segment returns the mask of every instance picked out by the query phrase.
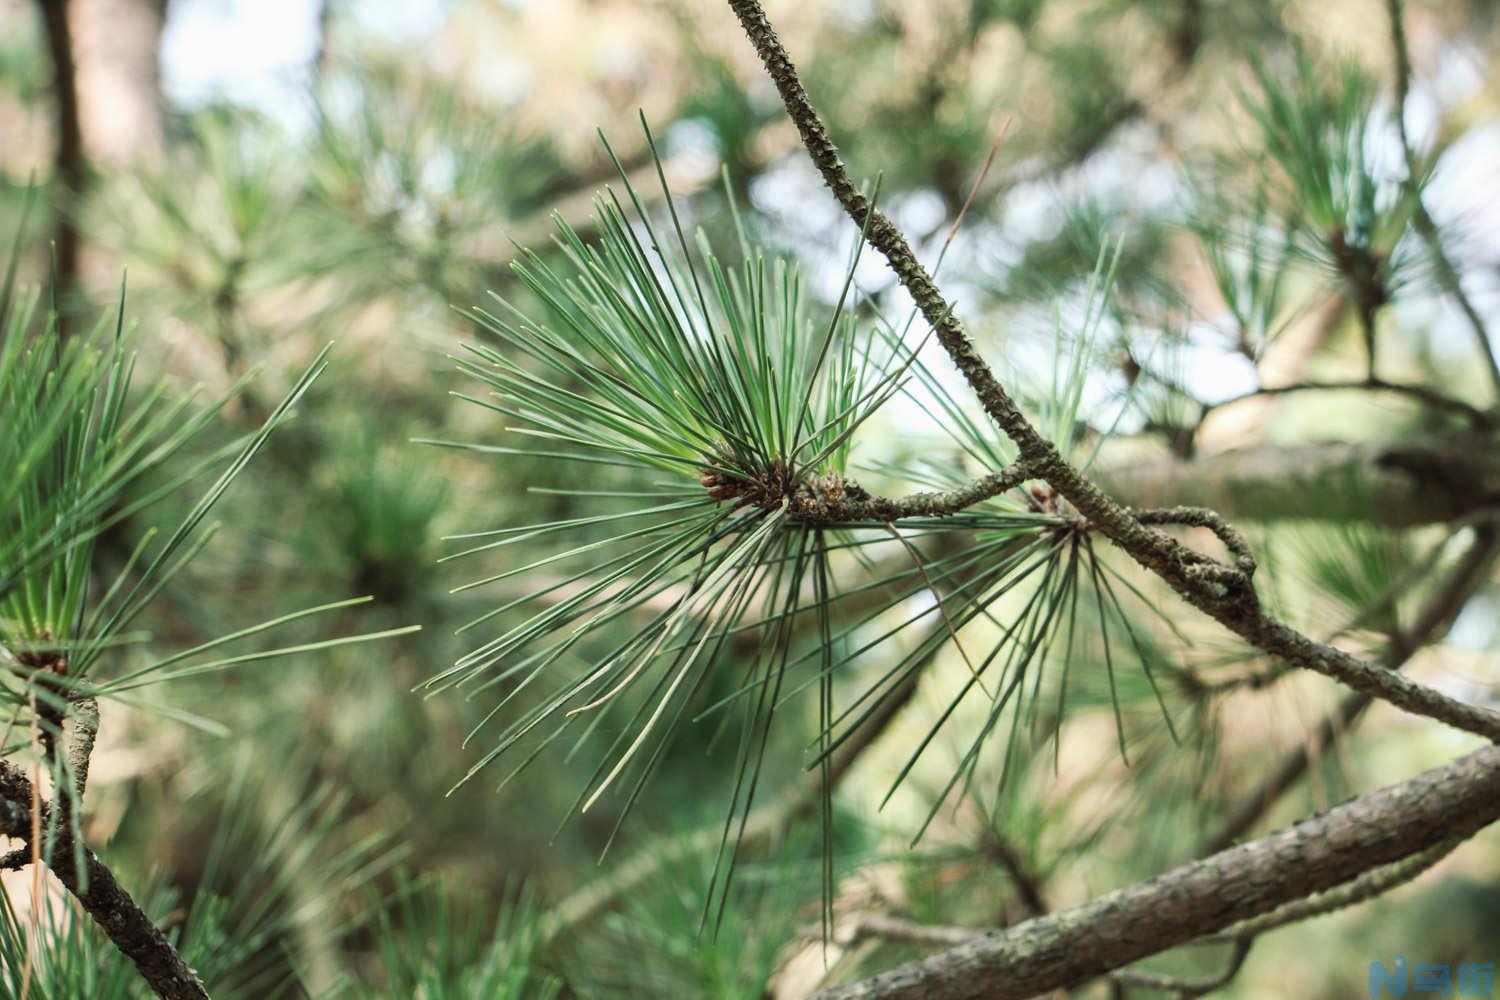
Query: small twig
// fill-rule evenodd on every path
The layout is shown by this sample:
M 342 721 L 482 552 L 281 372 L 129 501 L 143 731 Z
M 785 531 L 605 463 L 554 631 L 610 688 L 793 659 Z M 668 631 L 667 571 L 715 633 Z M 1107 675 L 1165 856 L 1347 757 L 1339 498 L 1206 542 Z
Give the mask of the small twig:
M 866 938 L 879 938 L 920 945 L 947 947 L 967 943 L 982 935 L 982 930 L 967 927 L 932 925 L 880 913 L 857 913 L 849 916 L 838 929 L 835 940 L 846 947 Z
M 1221 988 L 1226 985 L 1239 973 L 1254 943 L 1254 934 L 1242 934 L 1233 938 L 1233 950 L 1224 968 L 1213 976 L 1197 979 L 1187 979 L 1143 970 L 1123 969 L 1110 973 L 1110 980 L 1121 985 L 1172 992 L 1181 1000 L 1191 1000 Z
M 1213 532 L 1225 546 L 1235 561 L 1235 567 L 1248 580 L 1256 571 L 1256 561 L 1247 539 L 1215 511 L 1201 507 L 1177 506 L 1165 508 L 1132 509 L 1132 513 L 1142 524 L 1155 525 L 1173 525 L 1204 528 Z
M 1428 386 L 1392 382 L 1385 379 L 1373 378 L 1339 381 L 1305 381 L 1275 386 L 1264 386 L 1218 401 L 1199 404 L 1205 414 L 1250 399 L 1310 392 L 1368 391 L 1404 395 L 1433 408 L 1460 415 L 1477 427 L 1486 428 L 1496 426 L 1497 416 Z
M 1018 461 L 998 472 L 986 474 L 950 491 L 917 492 L 894 498 L 871 496 L 855 484 L 839 481 L 836 489 L 811 487 L 803 489 L 791 498 L 786 511 L 791 518 L 811 523 L 890 522 L 913 518 L 943 517 L 958 514 L 979 503 L 1017 487 L 1032 477 L 1025 462 Z
M 1014 119 L 1008 116 L 1004 121 L 996 138 L 990 148 L 985 161 L 960 210 L 956 216 L 943 244 L 943 252 L 951 245 L 976 198 L 991 168 L 999 149 L 1006 138 Z
M 1206 682 L 1194 677 L 1186 691 L 1191 695 L 1197 697 L 1221 696 L 1239 690 L 1261 691 L 1267 688 L 1284 678 L 1291 672 L 1291 668 L 1284 664 L 1278 663 L 1268 668 L 1258 670 L 1221 680 Z
M 1042 916 L 1051 910 L 1046 898 L 1043 877 L 1031 871 L 1015 847 L 991 827 L 985 827 L 981 848 L 985 854 L 1003 867 L 1013 883 L 1023 907 L 1033 917 Z
M 1378 382 L 1377 369 L 1376 313 L 1391 300 L 1384 263 L 1366 246 L 1349 242 L 1343 229 L 1337 229 L 1328 240 L 1328 247 L 1337 270 L 1347 286 L 1359 320 L 1362 337 L 1366 350 L 1366 377 L 1369 382 Z

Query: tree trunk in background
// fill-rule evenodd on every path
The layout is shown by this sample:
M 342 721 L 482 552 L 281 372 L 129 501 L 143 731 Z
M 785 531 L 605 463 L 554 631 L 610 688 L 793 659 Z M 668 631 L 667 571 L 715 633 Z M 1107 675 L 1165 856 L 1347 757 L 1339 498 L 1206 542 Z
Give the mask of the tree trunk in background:
M 330 0 L 319 0 L 317 8 L 318 40 L 311 68 L 315 84 L 318 77 L 326 72 L 331 55 L 331 36 L 334 29 L 335 16 L 334 3 Z
M 65 316 L 79 311 L 80 241 L 75 212 L 87 186 L 90 162 L 106 167 L 119 166 L 159 154 L 165 141 L 158 54 L 167 0 L 37 0 L 53 71 L 54 126 L 57 140 L 54 168 L 54 263 L 57 299 Z
M 79 242 L 78 231 L 72 213 L 72 203 L 83 189 L 85 168 L 76 89 L 75 48 L 71 32 L 67 0 L 38 0 L 38 7 L 43 20 L 48 50 L 53 68 L 53 98 L 55 106 L 56 151 L 54 163 L 54 259 L 56 294 L 60 301 L 68 298 L 76 284 Z
M 164 138 L 164 119 L 158 56 L 166 8 L 165 0 L 67 0 L 68 19 L 73 35 L 79 121 L 86 153 L 93 162 L 104 167 L 117 166 L 160 154 Z M 43 7 L 54 5 L 43 0 Z

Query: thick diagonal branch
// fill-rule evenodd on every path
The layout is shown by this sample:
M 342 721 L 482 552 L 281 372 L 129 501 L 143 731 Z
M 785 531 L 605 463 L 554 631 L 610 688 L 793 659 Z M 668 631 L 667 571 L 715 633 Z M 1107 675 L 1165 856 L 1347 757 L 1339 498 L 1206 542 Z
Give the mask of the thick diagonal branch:
M 1123 966 L 1359 878 L 1363 874 L 1458 839 L 1468 838 L 1500 817 L 1500 746 L 1489 745 L 1449 764 L 1359 798 L 1264 838 L 1183 866 L 1073 908 L 986 935 L 923 960 L 902 965 L 864 981 L 818 994 L 822 1000 L 1010 1000 L 1070 988 Z
M 1463 840 L 1450 839 L 1381 867 L 1367 871 L 1356 878 L 1330 890 L 1290 902 L 1270 912 L 1235 925 L 1217 937 L 1226 940 L 1249 940 L 1263 933 L 1349 908 L 1377 897 L 1414 880 L 1452 853 Z
M 72 864 L 61 864 L 52 869 L 59 881 L 69 890 L 121 952 L 128 957 L 162 1000 L 207 1000 L 208 995 L 201 981 L 172 945 L 92 850 L 83 849 L 86 877 L 83 881 Z M 0 834 L 30 841 L 33 829 L 32 815 L 33 788 L 24 773 L 9 762 L 0 761 Z M 66 857 L 72 853 L 71 833 L 64 828 L 59 834 L 55 855 Z M 40 827 L 49 826 L 49 808 L 43 805 Z
M 1144 567 L 1155 573 L 1190 603 L 1257 648 L 1411 712 L 1442 721 L 1457 728 L 1500 740 L 1500 714 L 1454 700 L 1326 644 L 1318 643 L 1264 614 L 1247 577 L 1230 567 L 1210 563 L 1169 536 L 1140 522 L 1064 459 L 1058 449 L 1031 424 L 979 354 L 950 304 L 946 301 L 898 228 L 873 206 L 853 182 L 758 0 L 727 0 L 778 91 L 812 161 L 842 207 L 893 269 L 989 416 L 1013 442 L 1031 475 L 1050 484 L 1093 526 Z

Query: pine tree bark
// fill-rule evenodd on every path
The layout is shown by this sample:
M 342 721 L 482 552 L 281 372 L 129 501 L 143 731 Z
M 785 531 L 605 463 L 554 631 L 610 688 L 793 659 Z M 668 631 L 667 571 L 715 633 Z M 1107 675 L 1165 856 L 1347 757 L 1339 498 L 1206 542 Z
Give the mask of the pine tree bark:
M 160 84 L 159 51 L 164 22 L 165 3 L 160 0 L 67 0 L 68 18 L 74 41 L 78 116 L 84 151 L 90 162 L 102 167 L 114 167 L 157 156 L 163 148 L 164 118 Z
M 819 1000 L 1015 1000 L 1076 986 L 1123 966 L 1349 882 L 1367 871 L 1398 861 L 1454 838 L 1467 838 L 1500 818 L 1500 745 L 1488 745 L 1456 761 L 1362 797 L 1263 838 L 1189 864 L 1075 907 L 986 935 L 923 960 L 903 965 L 863 981 L 817 994 Z
M 59 830 L 50 854 L 61 862 L 49 868 L 117 947 L 133 963 L 155 993 L 164 1000 L 209 1000 L 206 988 L 163 933 L 120 884 L 112 872 L 86 845 L 83 849 L 84 869 L 82 873 L 73 865 L 74 844 L 65 828 Z M 31 781 L 10 762 L 0 761 L 0 835 L 26 840 L 32 836 L 33 820 L 31 804 L 34 800 Z M 52 809 L 44 803 L 38 821 L 44 829 L 52 826 Z

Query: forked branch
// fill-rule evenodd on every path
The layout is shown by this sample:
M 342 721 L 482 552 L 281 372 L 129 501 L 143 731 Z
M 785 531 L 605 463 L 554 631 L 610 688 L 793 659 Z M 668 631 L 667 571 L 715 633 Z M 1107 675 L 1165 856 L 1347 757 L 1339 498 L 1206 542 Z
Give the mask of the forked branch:
M 1216 564 L 1148 525 L 1068 464 L 1057 448 L 1032 425 L 980 355 L 950 304 L 946 301 L 898 228 L 872 205 L 851 178 L 803 86 L 790 59 L 757 0 L 727 0 L 778 91 L 812 161 L 843 208 L 893 269 L 989 416 L 1014 444 L 1031 477 L 1044 481 L 1068 500 L 1081 516 L 1144 567 L 1156 574 L 1187 600 L 1256 648 L 1404 709 L 1500 741 L 1500 714 L 1452 699 L 1327 644 L 1318 643 L 1263 613 L 1247 574 L 1241 568 Z

